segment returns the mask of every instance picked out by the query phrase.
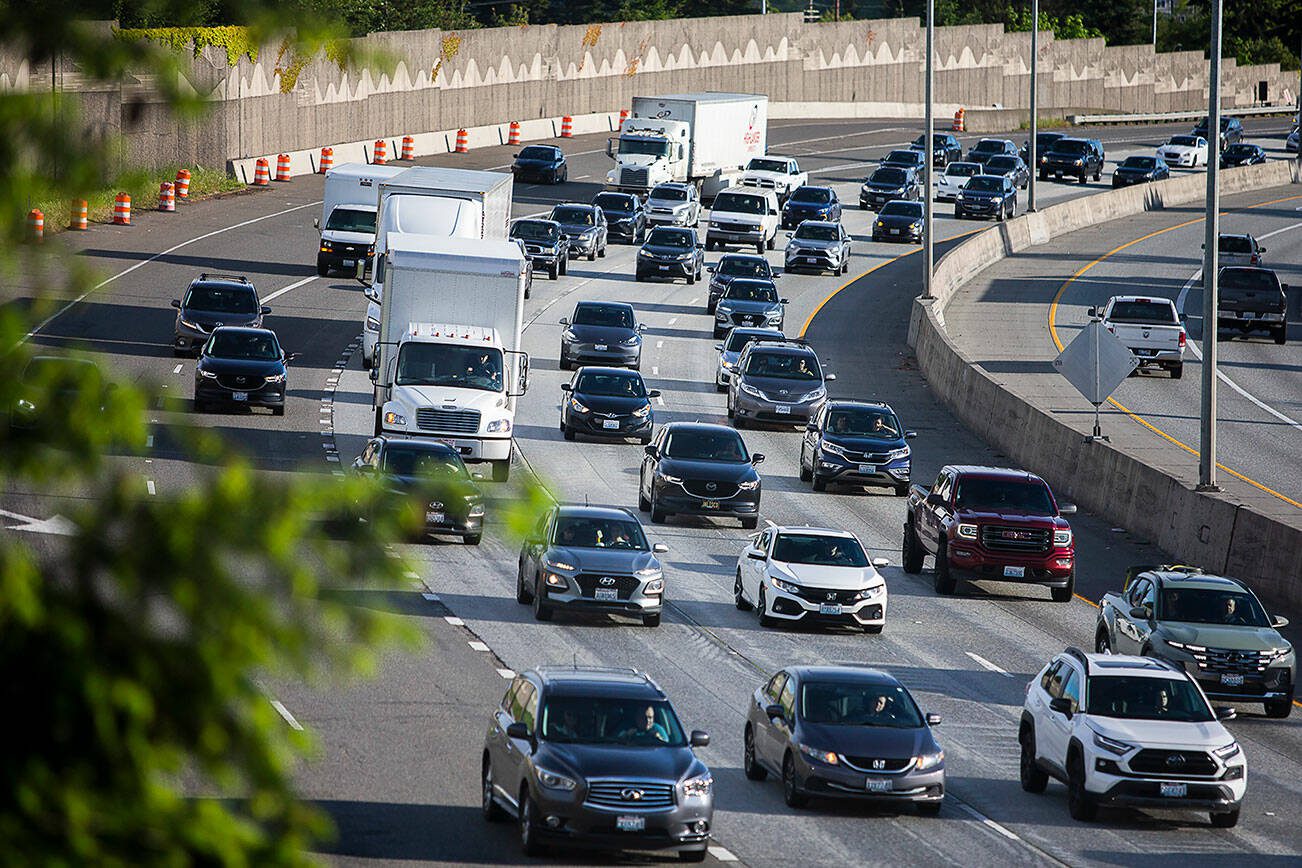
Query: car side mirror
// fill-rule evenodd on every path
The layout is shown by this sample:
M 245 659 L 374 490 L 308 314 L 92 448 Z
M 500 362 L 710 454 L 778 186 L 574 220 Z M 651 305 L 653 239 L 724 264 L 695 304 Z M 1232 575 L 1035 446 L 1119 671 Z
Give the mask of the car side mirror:
M 569 392 L 572 390 L 572 386 L 569 382 L 560 384 L 560 389 L 565 392 Z
M 655 543 L 652 547 L 652 552 L 656 554 L 661 554 L 669 552 L 669 547 L 663 543 Z
M 1093 318 L 1099 316 L 1098 310 L 1096 306 L 1090 306 L 1087 310 L 1087 316 Z
M 916 431 L 905 431 L 905 439 L 914 439 L 918 436 Z
M 942 721 L 941 715 L 934 713 L 928 713 L 926 716 L 926 721 L 929 726 L 934 726 L 939 725 Z
M 177 309 L 181 309 L 181 303 L 179 299 L 173 299 L 171 302 L 171 306 Z
M 1059 515 L 1071 515 L 1077 513 L 1077 506 L 1073 504 L 1062 504 L 1059 509 Z
M 526 724 L 519 722 L 513 722 L 507 726 L 506 734 L 508 738 L 524 740 L 532 740 L 531 735 Z
M 645 332 L 648 328 L 646 324 L 638 324 L 636 331 L 641 332 Z
M 648 397 L 653 399 L 661 396 L 661 391 L 657 389 L 653 389 L 648 391 Z
M 568 317 L 563 317 L 558 320 L 558 323 L 564 326 L 568 326 L 569 322 Z
M 1264 254 L 1268 252 L 1267 248 L 1261 247 L 1257 250 L 1259 254 Z
M 812 421 L 806 424 L 805 429 L 808 432 L 816 432 L 820 429 L 817 423 Z
M 659 451 L 657 446 L 653 445 L 647 445 L 644 449 L 644 453 L 648 456 L 655 458 L 659 458 Z
M 1130 617 L 1138 620 L 1145 621 L 1149 620 L 1150 614 L 1148 608 L 1142 605 L 1132 607 L 1129 612 Z
M 763 462 L 765 458 L 764 454 L 760 453 L 755 453 L 752 455 L 751 462 L 752 466 L 756 466 Z
M 260 308 L 260 313 L 264 315 L 271 313 L 271 307 L 267 305 L 262 305 Z
M 703 242 L 698 242 L 696 246 L 697 250 L 704 250 L 705 246 Z
M 380 305 L 381 300 L 379 291 L 372 285 L 368 285 L 364 287 L 364 295 L 368 300 Z
M 320 218 L 313 218 L 313 225 L 315 229 L 320 229 Z
M 301 357 L 301 353 L 297 352 L 293 352 L 288 354 L 283 357 L 283 361 L 287 364 L 291 363 L 295 361 Z
M 1066 697 L 1057 697 L 1051 699 L 1049 703 L 1051 710 L 1062 714 L 1069 719 L 1073 716 L 1072 703 L 1070 699 Z
M 1276 629 L 1281 629 L 1287 627 L 1290 622 L 1288 618 L 1280 615 L 1273 615 L 1271 621 L 1272 626 Z
M 835 381 L 837 379 L 837 375 L 833 373 L 829 373 L 824 376 L 824 380 L 827 382 Z
M 772 719 L 776 718 L 785 720 L 785 713 L 781 705 L 777 704 L 768 704 L 765 708 L 765 713 L 768 718 Z
M 789 304 L 789 299 L 784 297 L 779 299 L 780 304 L 784 305 Z
M 928 492 L 925 499 L 925 502 L 934 506 L 945 506 L 946 504 L 944 498 L 937 494 L 932 492 Z
M 717 269 L 716 266 L 711 265 L 706 268 L 707 272 L 712 274 L 716 273 Z
M 512 153 L 512 159 L 517 158 L 521 155 L 518 153 L 514 153 L 513 155 Z
M 780 269 L 774 268 L 770 276 L 773 279 L 780 279 L 782 275 L 782 271 Z
M 747 550 L 746 555 L 749 559 L 758 560 L 766 560 L 765 552 L 758 549 L 752 548 Z
M 790 238 L 794 236 L 794 232 L 793 231 L 789 231 L 785 233 L 785 234 L 787 238 Z
M 1224 706 L 1215 708 L 1215 715 L 1218 721 L 1229 721 L 1237 718 L 1237 712 L 1235 708 L 1230 706 Z
M 716 352 L 722 352 L 725 346 L 721 343 L 716 343 L 713 347 Z

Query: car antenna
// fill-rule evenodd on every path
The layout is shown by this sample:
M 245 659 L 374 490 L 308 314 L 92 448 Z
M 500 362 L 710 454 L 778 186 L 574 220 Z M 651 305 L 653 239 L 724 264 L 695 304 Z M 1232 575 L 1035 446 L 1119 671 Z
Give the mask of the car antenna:
M 577 670 L 577 653 L 572 651 L 572 669 Z
M 587 493 L 585 491 L 584 496 L 584 504 L 586 508 L 590 505 Z

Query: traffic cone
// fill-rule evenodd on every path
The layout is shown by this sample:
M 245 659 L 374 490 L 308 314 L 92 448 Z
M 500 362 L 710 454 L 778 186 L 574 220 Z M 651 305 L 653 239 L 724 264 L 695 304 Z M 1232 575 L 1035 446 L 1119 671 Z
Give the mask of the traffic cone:
M 191 178 L 191 172 L 187 169 L 180 169 L 177 173 L 174 186 L 175 197 L 180 200 L 188 199 L 188 190 Z
M 329 147 L 323 147 L 320 152 L 319 173 L 324 174 L 333 168 L 333 149 Z
M 114 209 L 112 222 L 116 225 L 131 226 L 131 198 L 126 192 L 119 192 L 115 197 Z
M 158 210 L 161 212 L 175 212 L 174 185 L 170 182 L 161 182 L 159 192 Z
M 383 140 L 375 140 L 374 145 L 372 164 L 377 165 L 383 165 L 386 163 L 387 149 L 387 143 Z
M 628 118 L 631 112 L 627 109 L 621 109 L 619 113 L 619 124 L 621 128 L 623 124 Z
M 43 239 L 44 223 L 44 214 L 38 209 L 32 209 L 28 215 L 29 239 L 35 242 L 41 242 Z
M 401 160 L 405 161 L 415 160 L 414 138 L 409 135 L 402 138 Z
M 952 127 L 952 132 L 965 132 L 965 109 L 961 106 L 956 112 L 954 116 Z
M 88 229 L 88 202 L 85 200 L 74 200 L 71 204 L 71 218 L 69 228 L 71 230 L 84 231 Z
M 519 145 L 521 141 L 520 123 L 517 121 L 511 121 L 509 126 L 508 139 L 508 145 Z
M 464 129 L 459 129 L 457 135 L 455 147 L 455 153 L 467 153 L 469 149 L 468 144 L 468 132 Z
M 253 186 L 269 186 L 270 180 L 269 161 L 265 158 L 257 158 L 255 166 L 255 176 L 253 182 Z
M 571 138 L 573 134 L 572 131 L 572 125 L 573 121 L 572 117 L 567 115 L 562 118 L 560 137 L 565 138 Z
M 275 179 L 278 182 L 288 182 L 292 180 L 290 155 L 284 153 L 280 153 L 277 159 L 277 167 Z

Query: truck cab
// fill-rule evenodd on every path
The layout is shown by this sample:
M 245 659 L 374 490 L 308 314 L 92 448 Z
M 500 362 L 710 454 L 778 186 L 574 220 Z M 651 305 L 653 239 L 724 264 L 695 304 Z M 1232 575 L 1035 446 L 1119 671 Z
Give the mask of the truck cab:
M 743 186 L 774 191 L 778 196 L 780 202 L 784 202 L 793 190 L 808 183 L 808 172 L 802 172 L 796 159 L 787 157 L 768 156 L 751 158 L 746 165 L 739 183 Z
M 607 141 L 607 152 L 616 162 L 616 167 L 607 174 L 607 185 L 609 189 L 643 194 L 659 184 L 669 182 L 685 182 L 688 178 L 686 154 L 690 135 L 690 124 L 681 121 L 643 118 L 628 118 L 621 128 L 618 138 Z

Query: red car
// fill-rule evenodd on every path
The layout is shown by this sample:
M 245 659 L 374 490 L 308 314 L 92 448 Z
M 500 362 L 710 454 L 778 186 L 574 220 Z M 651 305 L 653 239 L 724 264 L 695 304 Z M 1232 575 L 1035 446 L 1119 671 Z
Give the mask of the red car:
M 906 573 L 920 573 L 926 555 L 935 558 L 935 589 L 942 594 L 952 594 L 960 577 L 1038 584 L 1050 587 L 1054 602 L 1070 602 L 1074 592 L 1074 544 L 1070 524 L 1061 516 L 1075 513 L 1075 506 L 1058 504 L 1045 480 L 1027 471 L 980 466 L 945 466 L 932 486 L 911 485 L 903 537 L 903 568 Z

